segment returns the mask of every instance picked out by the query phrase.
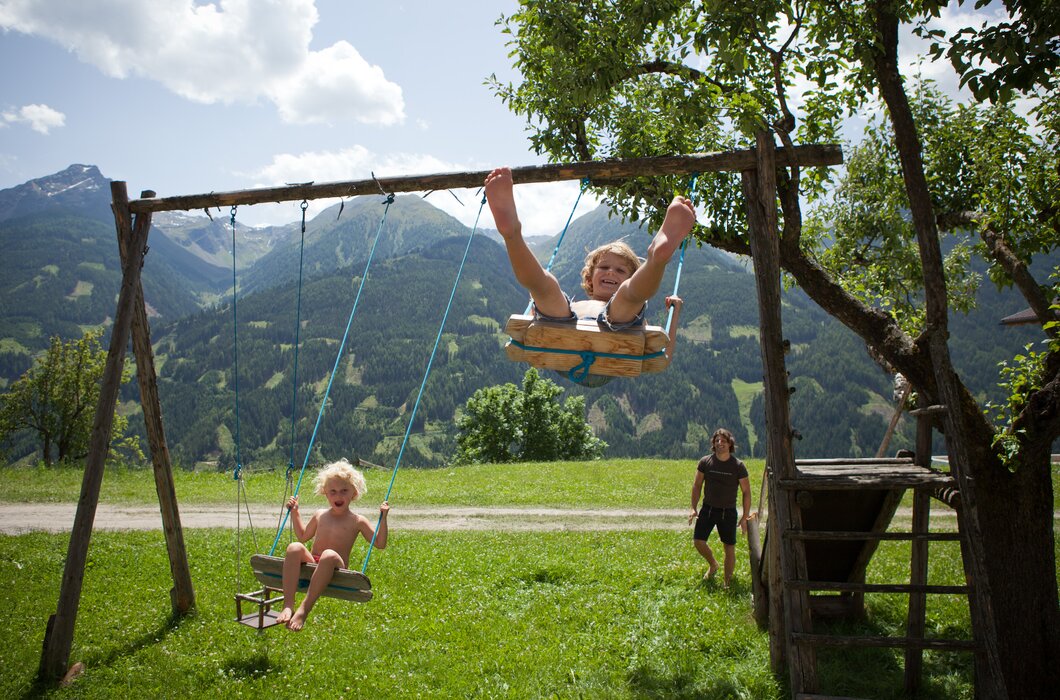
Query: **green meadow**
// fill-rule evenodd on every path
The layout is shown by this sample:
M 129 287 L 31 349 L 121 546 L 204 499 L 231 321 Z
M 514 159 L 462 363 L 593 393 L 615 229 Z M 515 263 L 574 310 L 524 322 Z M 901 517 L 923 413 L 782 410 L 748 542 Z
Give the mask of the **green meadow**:
M 83 661 L 86 671 L 68 688 L 45 688 L 34 684 L 45 626 L 56 605 L 68 535 L 39 532 L 0 536 L 0 582 L 9 597 L 0 614 L 0 694 L 18 698 L 209 697 L 344 698 L 788 698 L 785 678 L 771 673 L 768 636 L 753 620 L 746 539 L 737 540 L 737 576 L 730 590 L 702 579 L 706 566 L 692 547 L 690 529 L 682 526 L 640 530 L 566 530 L 561 515 L 552 530 L 392 530 L 388 548 L 373 552 L 368 570 L 376 597 L 366 604 L 322 598 L 300 634 L 279 627 L 260 632 L 235 622 L 234 594 L 255 588 L 246 551 L 238 551 L 234 529 L 184 529 L 197 600 L 193 614 L 172 619 L 168 592 L 172 585 L 161 531 L 97 531 L 92 537 L 71 661 Z M 584 463 L 491 465 L 432 470 L 401 469 L 390 498 L 395 517 L 403 507 L 451 506 L 594 509 L 686 509 L 695 465 L 691 461 L 619 460 Z M 899 651 L 837 649 L 820 652 L 821 690 L 833 695 L 903 698 L 902 656 Z M 0 469 L 0 503 L 37 502 L 44 520 L 52 503 L 76 502 L 82 476 L 78 470 Z M 962 653 L 925 653 L 922 698 L 973 698 L 971 659 Z M 230 474 L 177 472 L 175 476 L 179 504 L 236 508 L 236 486 Z M 153 504 L 156 500 L 150 471 L 107 470 L 100 499 L 103 504 Z M 860 634 L 901 635 L 905 620 L 905 596 L 869 594 L 866 619 L 845 627 Z M 929 598 L 928 635 L 970 637 L 967 604 L 959 595 Z M 908 580 L 908 544 L 885 542 L 869 570 L 869 581 Z M 954 543 L 931 543 L 931 583 L 961 582 L 960 554 Z M 253 503 L 279 503 L 285 487 L 282 471 L 246 472 L 246 492 Z M 371 470 L 364 505 L 377 505 L 390 483 L 391 472 Z M 752 490 L 756 502 L 763 464 L 751 461 Z M 316 504 L 309 474 L 302 485 L 303 503 Z

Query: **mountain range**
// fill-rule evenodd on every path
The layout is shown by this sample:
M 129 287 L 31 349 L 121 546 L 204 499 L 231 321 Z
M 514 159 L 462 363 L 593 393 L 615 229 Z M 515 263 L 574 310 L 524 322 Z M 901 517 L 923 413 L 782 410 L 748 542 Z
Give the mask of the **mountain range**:
M 379 196 L 358 197 L 325 210 L 307 222 L 265 228 L 235 226 L 236 312 L 232 308 L 233 236 L 228 216 L 170 212 L 154 215 L 143 276 L 169 444 L 181 466 L 300 463 L 312 438 L 314 458 L 357 457 L 379 464 L 394 463 L 422 384 L 423 390 L 403 463 L 418 467 L 443 465 L 455 452 L 455 417 L 476 389 L 507 382 L 519 384 L 526 368 L 506 360 L 504 320 L 526 308 L 527 295 L 515 282 L 496 231 L 472 232 L 457 220 L 418 197 L 405 194 L 385 209 Z M 685 301 L 675 361 L 666 371 L 587 390 L 548 373 L 568 394 L 585 396 L 588 420 L 608 446 L 605 456 L 696 458 L 709 450 L 709 434 L 720 425 L 735 431 L 741 456 L 762 456 L 761 367 L 754 279 L 747 262 L 707 247 L 691 247 L 685 255 L 679 293 Z M 54 334 L 68 340 L 111 320 L 120 278 L 108 180 L 94 166 L 73 165 L 61 172 L 0 192 L 0 237 L 9 258 L 0 288 L 0 385 L 6 386 L 25 371 Z M 784 331 L 794 350 L 789 356 L 793 425 L 803 437 L 797 456 L 874 455 L 893 410 L 891 378 L 874 364 L 860 341 L 794 289 L 784 296 Z M 975 315 L 953 318 L 954 358 L 969 384 L 985 398 L 999 398 L 996 364 L 1036 337 L 1033 329 L 998 329 L 996 320 L 1023 307 L 1017 297 L 985 285 Z M 576 291 L 585 250 L 621 237 L 643 254 L 650 234 L 600 208 L 571 222 L 552 268 L 566 290 Z M 649 322 L 665 324 L 660 296 L 673 290 L 673 263 L 659 295 L 649 306 Z M 33 459 L 33 442 L 25 437 L 6 446 L 10 459 Z M 911 420 L 905 419 L 890 449 L 911 445 Z M 137 389 L 124 388 L 123 410 L 139 414 Z M 543 260 L 555 249 L 559 234 L 535 241 Z M 447 317 L 444 312 L 465 248 L 469 252 Z M 361 277 L 378 230 L 375 257 L 360 297 Z M 426 380 L 425 371 L 436 337 L 440 345 Z

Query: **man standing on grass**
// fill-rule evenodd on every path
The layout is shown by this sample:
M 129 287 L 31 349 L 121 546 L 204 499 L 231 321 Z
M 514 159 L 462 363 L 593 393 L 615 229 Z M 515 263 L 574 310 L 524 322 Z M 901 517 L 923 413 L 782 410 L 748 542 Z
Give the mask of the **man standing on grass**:
M 747 469 L 743 462 L 734 456 L 735 442 L 730 430 L 719 428 L 711 438 L 712 454 L 699 460 L 691 494 L 691 507 L 688 519 L 690 525 L 695 521 L 693 540 L 696 550 L 708 561 L 709 569 L 703 580 L 711 580 L 720 567 L 707 541 L 715 525 L 724 547 L 724 589 L 730 586 L 735 566 L 735 550 L 737 522 L 745 535 L 751 507 L 750 485 Z M 736 504 L 737 486 L 742 492 L 743 513 L 737 521 Z M 699 511 L 698 506 L 701 491 L 703 491 L 703 508 Z

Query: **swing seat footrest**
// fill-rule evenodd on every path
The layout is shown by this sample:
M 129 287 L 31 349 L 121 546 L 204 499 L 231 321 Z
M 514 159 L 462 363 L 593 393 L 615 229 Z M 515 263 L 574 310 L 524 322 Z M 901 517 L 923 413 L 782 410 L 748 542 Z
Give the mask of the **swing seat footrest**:
M 281 604 L 283 600 L 282 593 L 279 589 L 266 586 L 265 588 L 246 594 L 239 594 L 235 595 L 236 609 L 236 621 L 244 625 L 260 630 L 266 629 L 280 623 L 277 622 L 278 612 L 272 609 L 273 605 Z M 247 613 L 243 613 L 243 603 L 251 603 L 257 606 L 256 610 Z

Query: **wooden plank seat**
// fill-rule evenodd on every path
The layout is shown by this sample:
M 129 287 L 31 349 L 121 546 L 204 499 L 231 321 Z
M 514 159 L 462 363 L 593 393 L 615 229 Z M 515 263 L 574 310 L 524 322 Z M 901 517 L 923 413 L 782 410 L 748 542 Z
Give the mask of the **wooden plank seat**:
M 585 371 L 589 374 L 634 378 L 643 372 L 660 372 L 669 364 L 664 352 L 668 342 L 668 335 L 662 327 L 647 325 L 638 329 L 611 331 L 592 320 L 579 320 L 575 322 L 553 322 L 536 319 L 531 315 L 517 314 L 510 317 L 504 329 L 511 338 L 505 347 L 510 360 L 530 363 L 534 367 L 578 374 Z
M 355 602 L 367 602 L 373 598 L 370 581 L 366 575 L 358 571 L 346 569 L 338 569 L 322 595 Z M 251 556 L 251 564 L 255 577 L 263 586 L 282 590 L 282 580 L 283 558 L 259 554 Z M 306 592 L 311 577 L 316 568 L 315 564 L 303 563 L 300 570 L 298 591 Z

